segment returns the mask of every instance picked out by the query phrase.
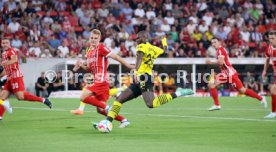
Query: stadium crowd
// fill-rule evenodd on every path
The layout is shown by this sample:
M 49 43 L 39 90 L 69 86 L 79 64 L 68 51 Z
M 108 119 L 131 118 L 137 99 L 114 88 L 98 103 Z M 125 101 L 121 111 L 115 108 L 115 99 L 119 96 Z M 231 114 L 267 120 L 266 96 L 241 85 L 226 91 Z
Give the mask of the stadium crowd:
M 271 29 L 276 29 L 276 9 L 275 3 L 271 0 L 177 0 L 54 0 L 0 0 L 0 12 L 1 10 L 0 27 L 1 37 L 10 37 L 13 47 L 18 48 L 21 58 L 49 58 L 56 57 L 60 58 L 84 56 L 86 47 L 88 46 L 87 41 L 91 29 L 96 28 L 100 29 L 103 33 L 102 40 L 112 51 L 123 57 L 128 57 L 135 56 L 136 37 L 136 33 L 141 30 L 146 30 L 149 34 L 152 44 L 160 45 L 160 37 L 166 35 L 168 39 L 169 51 L 162 57 L 198 57 L 215 56 L 215 49 L 210 46 L 210 39 L 215 36 L 221 38 L 224 42 L 230 57 L 264 57 L 267 37 L 265 33 Z

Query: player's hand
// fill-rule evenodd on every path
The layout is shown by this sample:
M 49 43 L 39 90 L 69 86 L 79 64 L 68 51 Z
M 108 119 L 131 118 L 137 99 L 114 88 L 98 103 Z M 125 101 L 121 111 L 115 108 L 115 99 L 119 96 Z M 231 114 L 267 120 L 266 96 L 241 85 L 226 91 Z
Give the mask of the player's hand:
M 265 80 L 266 78 L 266 71 L 263 71 L 262 74 L 262 80 Z
M 210 59 L 206 59 L 206 64 L 211 64 L 212 63 Z
M 130 69 L 130 70 L 135 69 L 135 65 L 129 65 L 126 67 Z

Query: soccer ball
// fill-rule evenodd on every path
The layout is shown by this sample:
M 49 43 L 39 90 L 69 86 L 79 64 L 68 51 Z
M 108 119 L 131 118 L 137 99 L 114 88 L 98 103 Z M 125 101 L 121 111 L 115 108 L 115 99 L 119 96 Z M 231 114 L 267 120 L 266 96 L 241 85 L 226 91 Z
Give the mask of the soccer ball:
M 111 122 L 107 120 L 103 120 L 99 122 L 98 126 L 98 130 L 103 133 L 107 133 L 111 132 L 113 127 Z

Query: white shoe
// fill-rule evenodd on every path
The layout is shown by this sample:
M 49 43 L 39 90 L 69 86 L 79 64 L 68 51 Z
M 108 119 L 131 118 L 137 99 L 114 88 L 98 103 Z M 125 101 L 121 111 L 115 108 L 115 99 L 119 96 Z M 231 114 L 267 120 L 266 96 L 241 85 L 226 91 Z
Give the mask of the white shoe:
M 218 105 L 214 105 L 207 110 L 209 111 L 220 110 L 221 108 L 221 106 L 220 105 L 216 106 Z
M 269 113 L 267 116 L 263 117 L 265 118 L 276 118 L 276 113 L 274 112 Z
M 9 112 L 10 113 L 12 113 L 12 106 L 11 108 L 10 104 L 8 100 L 5 100 L 2 105 L 4 106 L 5 110 Z
M 264 108 L 267 108 L 267 102 L 265 96 L 262 96 L 261 104 L 262 104 Z
M 3 119 L 0 115 L 0 120 L 2 120 Z
M 129 124 L 130 126 L 130 122 L 126 119 L 122 121 L 119 127 L 120 128 L 124 128 L 128 126 Z

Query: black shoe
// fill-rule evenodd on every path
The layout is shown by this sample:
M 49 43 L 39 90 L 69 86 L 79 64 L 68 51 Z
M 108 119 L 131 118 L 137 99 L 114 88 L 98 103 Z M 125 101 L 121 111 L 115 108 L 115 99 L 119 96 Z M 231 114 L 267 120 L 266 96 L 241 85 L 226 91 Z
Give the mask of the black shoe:
M 45 106 L 46 105 L 51 109 L 52 108 L 52 104 L 48 98 L 46 98 L 44 102 Z

